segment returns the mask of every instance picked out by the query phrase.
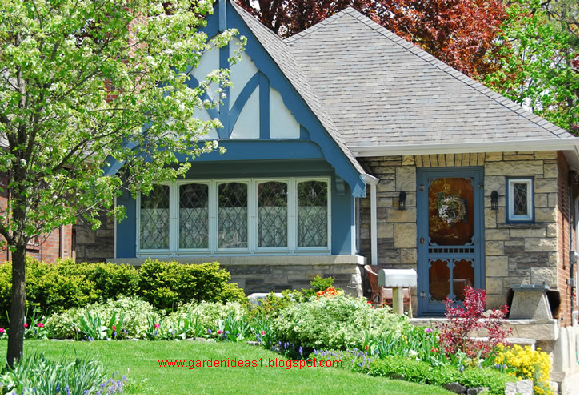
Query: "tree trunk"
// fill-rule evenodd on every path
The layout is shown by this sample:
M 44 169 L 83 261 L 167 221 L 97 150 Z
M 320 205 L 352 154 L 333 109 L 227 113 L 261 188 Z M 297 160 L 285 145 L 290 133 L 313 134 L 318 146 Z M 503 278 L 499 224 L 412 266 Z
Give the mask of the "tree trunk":
M 12 256 L 12 302 L 10 312 L 9 336 L 7 354 L 7 362 L 10 367 L 14 367 L 14 363 L 22 357 L 23 350 L 24 328 L 23 327 L 26 309 L 26 245 L 18 245 Z

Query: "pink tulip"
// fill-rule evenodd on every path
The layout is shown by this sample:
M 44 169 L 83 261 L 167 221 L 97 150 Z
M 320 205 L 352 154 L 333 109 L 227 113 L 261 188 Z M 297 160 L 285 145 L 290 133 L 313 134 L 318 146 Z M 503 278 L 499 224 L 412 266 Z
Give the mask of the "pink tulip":
M 25 323 L 23 325 L 24 328 L 28 328 L 29 326 L 29 324 Z

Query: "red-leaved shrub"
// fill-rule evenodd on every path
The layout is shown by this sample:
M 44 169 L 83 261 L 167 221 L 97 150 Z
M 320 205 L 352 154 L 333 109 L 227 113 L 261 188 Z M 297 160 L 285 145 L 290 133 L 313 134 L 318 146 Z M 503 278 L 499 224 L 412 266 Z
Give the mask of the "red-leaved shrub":
M 471 287 L 465 287 L 464 307 L 459 306 L 452 300 L 447 298 L 445 302 L 447 322 L 439 324 L 439 341 L 446 353 L 451 354 L 461 351 L 471 358 L 479 357 L 485 360 L 497 344 L 501 343 L 505 344 L 505 340 L 513 330 L 504 326 L 504 318 L 508 311 L 508 305 L 502 305 L 499 310 L 490 310 L 486 312 L 486 291 L 481 289 L 475 289 Z M 488 340 L 474 339 L 473 335 L 481 332 L 488 336 Z

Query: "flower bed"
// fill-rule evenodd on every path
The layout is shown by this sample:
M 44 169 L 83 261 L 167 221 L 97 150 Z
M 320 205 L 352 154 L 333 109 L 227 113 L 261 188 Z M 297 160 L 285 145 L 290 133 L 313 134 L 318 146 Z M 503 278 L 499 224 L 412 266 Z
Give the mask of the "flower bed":
M 177 306 L 172 312 L 156 308 L 148 302 L 134 297 L 122 297 L 102 303 L 94 303 L 82 308 L 73 308 L 46 318 L 32 317 L 25 325 L 25 337 L 40 339 L 112 340 L 135 339 L 162 340 L 201 338 L 216 341 L 251 341 L 268 349 L 272 349 L 293 359 L 322 358 L 342 358 L 350 369 L 370 375 L 383 376 L 439 385 L 453 383 L 467 387 L 484 387 L 497 394 L 504 390 L 504 384 L 515 376 L 534 379 L 537 393 L 550 395 L 549 378 L 550 361 L 547 354 L 519 348 L 508 349 L 503 346 L 508 333 L 502 326 L 506 307 L 496 311 L 485 311 L 485 292 L 467 287 L 463 306 L 457 306 L 451 301 L 447 301 L 448 322 L 436 328 L 421 328 L 410 325 L 406 317 L 395 315 L 390 308 L 377 309 L 363 300 L 350 297 L 322 282 L 326 288 L 300 291 L 286 291 L 280 299 L 271 294 L 257 307 L 250 307 L 244 303 L 191 302 Z M 472 338 L 472 332 L 485 328 L 489 331 L 489 340 L 483 345 Z M 6 330 L 0 327 L 0 339 L 6 337 Z

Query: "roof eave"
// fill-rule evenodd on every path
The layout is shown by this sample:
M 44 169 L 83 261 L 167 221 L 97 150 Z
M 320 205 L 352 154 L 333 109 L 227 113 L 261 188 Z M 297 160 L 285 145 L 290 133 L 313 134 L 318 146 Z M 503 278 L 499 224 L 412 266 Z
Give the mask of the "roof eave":
M 356 157 L 388 156 L 393 155 L 422 155 L 439 154 L 470 153 L 512 151 L 573 151 L 579 154 L 579 138 L 567 138 L 563 139 L 518 140 L 508 141 L 493 141 L 489 142 L 425 144 L 419 144 L 376 146 L 353 146 L 349 147 Z

